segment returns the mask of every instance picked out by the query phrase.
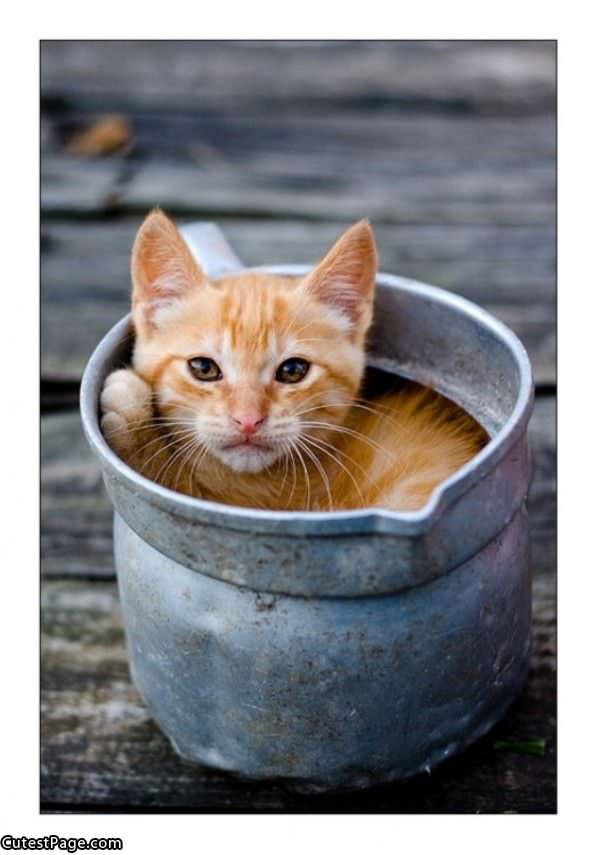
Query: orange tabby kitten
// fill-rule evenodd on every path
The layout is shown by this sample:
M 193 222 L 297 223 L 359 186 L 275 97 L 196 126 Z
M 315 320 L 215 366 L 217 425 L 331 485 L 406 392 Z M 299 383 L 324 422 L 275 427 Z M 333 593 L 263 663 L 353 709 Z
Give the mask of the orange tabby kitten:
M 365 338 L 372 316 L 376 255 L 373 233 L 365 220 L 346 230 L 322 261 L 304 278 L 246 272 L 210 281 L 199 268 L 174 224 L 159 210 L 148 215 L 136 237 L 132 253 L 133 317 L 136 335 L 132 368 L 117 370 L 107 378 L 101 398 L 103 432 L 114 451 L 136 470 L 165 486 L 197 497 L 256 508 L 320 510 L 378 506 L 407 511 L 423 506 L 433 488 L 471 458 L 485 441 L 484 432 L 469 416 L 434 393 L 420 388 L 388 393 L 366 402 L 357 397 L 365 365 Z

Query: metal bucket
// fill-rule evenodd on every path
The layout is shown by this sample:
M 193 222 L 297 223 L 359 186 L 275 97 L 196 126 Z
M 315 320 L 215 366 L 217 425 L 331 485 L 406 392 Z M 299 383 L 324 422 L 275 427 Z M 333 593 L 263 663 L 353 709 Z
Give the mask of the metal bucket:
M 462 406 L 486 428 L 492 441 L 470 462 L 436 489 L 423 509 L 407 513 L 371 509 L 337 512 L 267 512 L 196 500 L 168 490 L 140 476 L 111 452 L 99 429 L 98 399 L 106 374 L 129 358 L 131 334 L 130 319 L 124 318 L 104 338 L 89 361 L 82 381 L 81 408 L 85 433 L 98 460 L 115 510 L 115 554 L 132 675 L 152 714 L 183 758 L 252 777 L 289 779 L 306 789 L 358 788 L 406 777 L 430 768 L 480 737 L 499 720 L 525 682 L 530 650 L 530 583 L 526 502 L 531 470 L 526 435 L 532 404 L 532 378 L 527 354 L 514 334 L 474 304 L 439 289 L 386 274 L 378 274 L 369 363 L 435 388 Z M 243 268 L 215 226 L 196 223 L 181 230 L 204 270 L 212 277 Z M 261 269 L 290 274 L 306 272 L 303 266 L 280 266 Z

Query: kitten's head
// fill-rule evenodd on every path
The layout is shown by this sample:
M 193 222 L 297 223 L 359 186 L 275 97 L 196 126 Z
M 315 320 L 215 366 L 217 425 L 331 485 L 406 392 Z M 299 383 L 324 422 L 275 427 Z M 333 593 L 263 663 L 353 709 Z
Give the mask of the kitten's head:
M 194 440 L 196 452 L 214 456 L 235 472 L 259 472 L 302 445 L 317 453 L 336 423 L 341 422 L 357 391 L 364 367 L 364 339 L 371 320 L 376 260 L 374 237 L 366 220 L 347 229 L 324 258 L 307 276 L 296 278 L 249 272 L 210 281 L 198 266 L 174 224 L 158 210 L 147 217 L 137 234 L 132 254 L 133 314 L 136 333 L 134 367 L 154 388 L 157 411 L 165 424 Z

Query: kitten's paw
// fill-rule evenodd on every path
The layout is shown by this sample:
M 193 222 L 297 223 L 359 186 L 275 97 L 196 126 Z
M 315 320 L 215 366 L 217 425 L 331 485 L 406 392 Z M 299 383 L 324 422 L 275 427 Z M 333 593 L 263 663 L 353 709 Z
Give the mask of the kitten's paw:
M 112 446 L 120 450 L 134 447 L 143 427 L 149 427 L 152 416 L 152 394 L 151 387 L 131 369 L 120 369 L 107 376 L 100 398 L 101 412 L 101 427 L 105 437 Z

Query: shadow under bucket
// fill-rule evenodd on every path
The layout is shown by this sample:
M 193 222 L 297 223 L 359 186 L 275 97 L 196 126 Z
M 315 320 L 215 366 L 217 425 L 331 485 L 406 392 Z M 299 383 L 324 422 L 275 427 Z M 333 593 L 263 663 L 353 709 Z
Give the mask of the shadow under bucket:
M 99 396 L 106 375 L 129 358 L 132 331 L 129 318 L 122 319 L 102 340 L 86 366 L 81 389 L 81 413 L 86 437 L 98 458 L 115 511 L 115 555 L 132 676 L 152 714 L 182 757 L 252 778 L 286 778 L 308 790 L 359 788 L 406 777 L 431 767 L 477 739 L 499 720 L 525 682 L 530 652 L 530 585 L 526 499 L 531 475 L 526 433 L 533 402 L 532 376 L 526 352 L 514 334 L 476 305 L 440 289 L 383 273 L 377 276 L 375 318 L 370 337 L 369 364 L 436 389 L 468 411 L 487 431 L 491 440 L 473 460 L 436 488 L 423 509 L 403 514 L 377 508 L 337 512 L 270 512 L 234 507 L 185 497 L 145 479 L 119 459 L 108 446 L 99 429 Z M 211 277 L 243 269 L 218 229 L 211 224 L 194 224 L 180 229 L 198 261 Z M 289 275 L 306 273 L 307 267 L 288 265 L 259 269 Z

